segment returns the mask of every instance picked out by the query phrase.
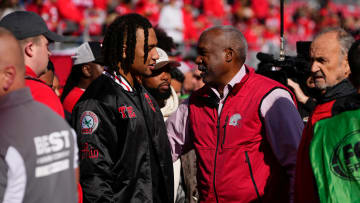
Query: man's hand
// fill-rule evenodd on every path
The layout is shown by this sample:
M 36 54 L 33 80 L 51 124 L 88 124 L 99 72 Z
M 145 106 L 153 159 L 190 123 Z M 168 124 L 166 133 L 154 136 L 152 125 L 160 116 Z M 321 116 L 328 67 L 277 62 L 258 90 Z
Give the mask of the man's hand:
M 293 88 L 295 95 L 298 101 L 302 103 L 303 104 L 304 104 L 308 101 L 309 97 L 304 94 L 298 83 L 297 83 L 290 79 L 287 79 L 287 82 L 289 86 Z

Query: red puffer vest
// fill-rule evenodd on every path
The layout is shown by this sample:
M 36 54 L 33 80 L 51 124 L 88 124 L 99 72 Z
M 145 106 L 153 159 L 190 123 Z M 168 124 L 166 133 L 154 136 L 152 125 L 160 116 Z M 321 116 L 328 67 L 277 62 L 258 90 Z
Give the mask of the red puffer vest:
M 287 89 L 284 86 L 272 80 L 256 74 L 253 69 L 247 69 L 247 73 L 244 77 L 241 82 L 235 85 L 225 100 L 223 108 L 219 117 L 217 110 L 217 98 L 210 88 L 206 86 L 194 93 L 190 99 L 190 110 L 189 112 L 190 124 L 193 135 L 193 142 L 197 153 L 198 165 L 198 187 L 200 195 L 200 202 L 224 202 L 228 203 L 235 202 L 251 202 L 261 199 L 262 202 L 288 202 L 289 181 L 280 165 L 276 159 L 265 136 L 264 129 L 260 115 L 260 106 L 263 98 L 274 89 L 279 88 Z

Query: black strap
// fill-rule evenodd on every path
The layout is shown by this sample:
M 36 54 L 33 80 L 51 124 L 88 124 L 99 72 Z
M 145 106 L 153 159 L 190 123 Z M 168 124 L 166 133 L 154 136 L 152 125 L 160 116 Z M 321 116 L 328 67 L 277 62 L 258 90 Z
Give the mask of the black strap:
M 44 84 L 50 87 L 51 89 L 52 87 L 51 86 L 47 84 L 43 81 L 37 78 L 36 78 L 29 76 L 25 75 L 27 76 L 23 77 L 27 80 L 31 80 L 39 82 Z

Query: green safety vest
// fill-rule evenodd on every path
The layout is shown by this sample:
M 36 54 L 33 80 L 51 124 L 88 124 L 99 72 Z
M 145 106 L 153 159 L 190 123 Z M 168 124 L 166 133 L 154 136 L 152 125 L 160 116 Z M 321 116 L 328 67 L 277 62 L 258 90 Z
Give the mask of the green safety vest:
M 319 197 L 321 202 L 337 202 L 341 203 L 360 202 L 360 109 L 357 110 L 347 111 L 330 118 L 318 121 L 314 127 L 314 135 L 310 145 L 310 160 L 314 176 L 316 181 Z

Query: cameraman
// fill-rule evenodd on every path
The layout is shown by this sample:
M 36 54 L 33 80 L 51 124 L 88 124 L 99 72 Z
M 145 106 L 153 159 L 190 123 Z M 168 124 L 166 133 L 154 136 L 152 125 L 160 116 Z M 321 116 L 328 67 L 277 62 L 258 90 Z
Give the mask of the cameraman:
M 332 28 L 324 31 L 317 35 L 311 44 L 310 55 L 312 63 L 311 68 L 311 72 L 315 83 L 315 87 L 321 92 L 321 96 L 318 100 L 318 103 L 311 115 L 303 133 L 301 142 L 298 150 L 298 154 L 296 166 L 295 185 L 295 202 L 305 202 L 309 203 L 314 202 L 319 202 L 319 198 L 315 186 L 313 171 L 310 160 L 310 145 L 312 141 L 314 127 L 317 122 L 323 119 L 332 117 L 335 104 L 341 98 L 355 93 L 355 89 L 347 79 L 350 73 L 350 70 L 347 58 L 347 53 L 354 40 L 351 35 L 341 28 Z

